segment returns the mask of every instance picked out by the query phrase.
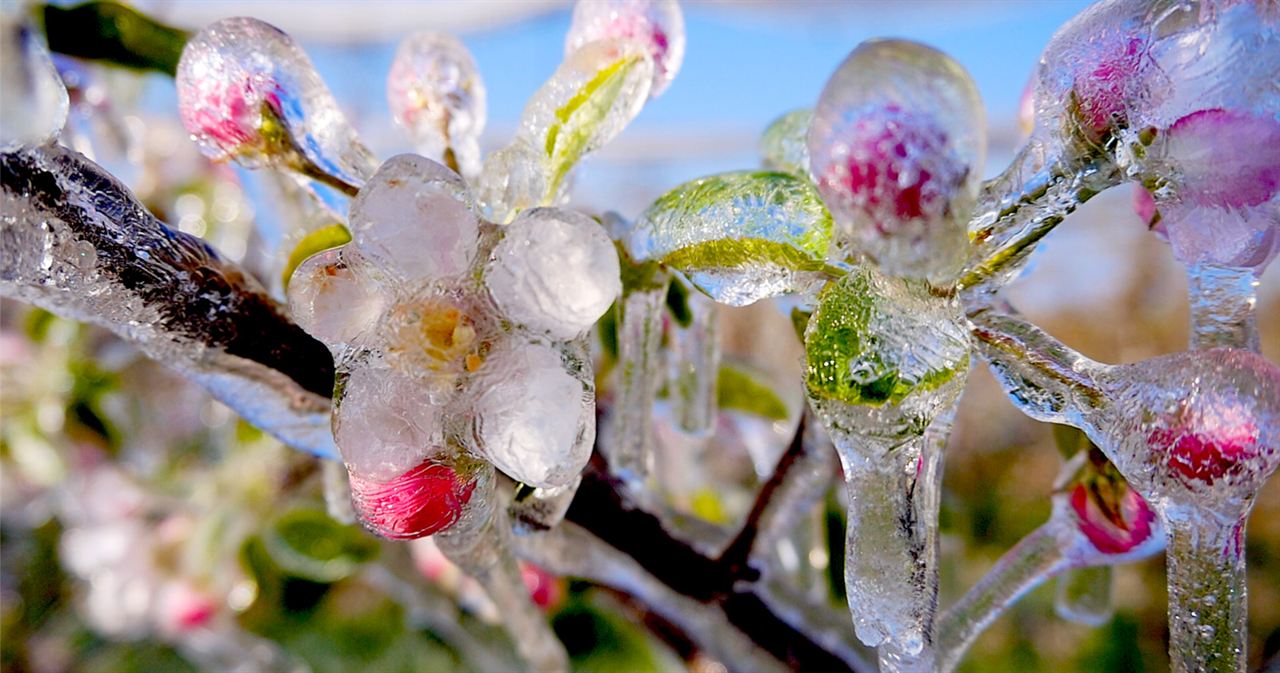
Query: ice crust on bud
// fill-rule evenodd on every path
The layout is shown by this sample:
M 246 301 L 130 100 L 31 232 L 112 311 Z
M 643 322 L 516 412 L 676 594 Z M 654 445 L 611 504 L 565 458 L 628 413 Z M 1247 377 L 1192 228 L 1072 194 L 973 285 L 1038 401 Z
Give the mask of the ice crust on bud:
M 474 60 L 464 45 L 454 37 L 442 33 L 418 32 L 404 39 L 398 49 L 387 79 L 388 102 L 396 122 L 411 132 L 421 155 L 446 163 L 446 152 L 452 152 L 463 176 L 474 176 L 480 168 L 479 138 L 486 123 L 486 90 Z
M 590 43 L 601 40 L 622 40 L 636 43 L 647 52 L 655 66 L 649 96 L 656 97 L 663 92 L 678 73 L 683 60 L 685 48 L 685 36 L 683 15 L 677 0 L 580 0 L 575 4 L 571 28 L 566 36 L 565 52 L 566 57 Z
M 837 224 L 837 242 L 850 253 L 867 256 L 889 274 L 943 281 L 957 273 L 967 254 L 966 218 L 975 198 L 985 156 L 985 116 L 975 85 L 962 67 L 938 51 L 912 42 L 896 40 L 872 40 L 857 47 L 829 79 L 815 108 L 807 140 L 810 171 Z

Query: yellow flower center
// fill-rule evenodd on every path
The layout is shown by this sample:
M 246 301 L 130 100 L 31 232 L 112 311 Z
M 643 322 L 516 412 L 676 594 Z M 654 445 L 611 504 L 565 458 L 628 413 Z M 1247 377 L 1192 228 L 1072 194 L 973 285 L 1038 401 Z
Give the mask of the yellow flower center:
M 403 304 L 395 310 L 394 329 L 388 352 L 391 363 L 406 374 L 420 376 L 425 373 L 448 376 L 450 382 L 463 371 L 474 372 L 484 362 L 483 342 L 478 336 L 474 320 L 461 308 L 444 296 Z

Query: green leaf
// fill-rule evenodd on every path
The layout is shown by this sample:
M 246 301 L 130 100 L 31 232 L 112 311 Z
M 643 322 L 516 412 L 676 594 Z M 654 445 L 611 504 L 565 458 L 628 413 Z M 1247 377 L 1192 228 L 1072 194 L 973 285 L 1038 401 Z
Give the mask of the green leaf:
M 547 130 L 544 149 L 550 170 L 547 198 L 557 193 L 564 178 L 580 158 L 595 147 L 600 126 L 609 116 L 614 105 L 636 67 L 645 60 L 640 56 L 626 56 L 603 68 L 563 105 L 554 112 L 555 121 Z
M 163 24 L 131 7 L 118 3 L 93 1 L 67 8 L 47 4 L 40 7 L 48 46 L 51 51 L 89 60 L 99 61 L 140 70 L 152 70 L 174 76 L 183 50 L 191 33 Z
M 832 219 L 811 182 L 788 173 L 764 171 L 744 171 L 720 174 L 685 183 L 656 200 L 636 223 L 630 241 L 632 250 L 642 259 L 655 259 L 686 274 L 699 289 L 721 303 L 743 305 L 768 296 L 801 290 L 801 280 L 793 277 L 800 272 L 841 275 L 843 270 L 825 261 L 831 241 Z
M 308 258 L 320 252 L 346 244 L 352 240 L 352 236 L 345 225 L 338 223 L 312 231 L 299 241 L 290 254 L 282 274 L 283 287 L 287 290 L 292 275 L 299 265 Z
M 806 383 L 811 396 L 864 405 L 897 404 L 914 392 L 935 390 L 969 367 L 968 335 L 953 302 L 933 296 L 927 283 L 884 276 L 860 266 L 836 283 L 828 285 L 819 297 L 819 306 L 810 319 L 805 336 L 806 358 Z
M 320 582 L 335 582 L 350 575 L 362 564 L 376 557 L 378 553 L 377 542 L 358 527 L 340 524 L 320 510 L 296 509 L 286 513 L 277 520 L 263 536 L 263 544 L 274 562 L 281 568 L 299 577 Z
M 755 415 L 772 420 L 785 420 L 789 415 L 787 406 L 765 383 L 746 371 L 726 364 L 721 366 L 718 372 L 717 387 L 718 407 L 723 410 L 733 410 Z

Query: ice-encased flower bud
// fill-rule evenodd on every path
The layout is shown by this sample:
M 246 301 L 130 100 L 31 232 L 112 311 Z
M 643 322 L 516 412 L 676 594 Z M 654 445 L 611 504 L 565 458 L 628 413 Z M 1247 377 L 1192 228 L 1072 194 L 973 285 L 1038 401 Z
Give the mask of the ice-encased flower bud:
M 1185 482 L 1202 482 L 1210 485 L 1241 465 L 1247 465 L 1262 450 L 1258 443 L 1258 428 L 1247 418 L 1234 419 L 1223 417 L 1203 422 L 1192 421 L 1186 424 L 1174 424 L 1154 430 L 1149 439 L 1154 449 L 1165 451 L 1165 463 Z
M 1075 485 L 1070 494 L 1070 504 L 1081 532 L 1099 552 L 1109 555 L 1126 554 L 1145 544 L 1151 539 L 1155 525 L 1155 514 L 1140 495 L 1128 485 L 1118 473 L 1111 474 L 1104 473 L 1091 475 Z
M 480 161 L 478 141 L 486 121 L 486 90 L 474 60 L 464 45 L 454 37 L 442 33 L 421 32 L 408 36 L 399 46 L 387 79 L 388 102 L 396 122 L 411 131 L 420 154 L 456 167 L 462 175 L 469 176 L 478 173 Z
M 353 504 L 362 522 L 380 535 L 394 539 L 413 539 L 427 536 L 448 528 L 457 522 L 474 489 L 476 481 L 464 478 L 450 465 L 428 459 L 412 469 L 388 481 L 378 481 L 365 478 L 353 471 L 349 473 Z
M 1176 257 L 1186 264 L 1211 264 L 1262 270 L 1280 251 L 1280 139 L 1280 121 L 1273 116 L 1236 110 L 1216 108 L 1196 111 L 1175 121 L 1169 128 L 1159 131 L 1149 149 L 1143 181 L 1152 191 L 1140 187 L 1135 197 L 1135 211 L 1150 225 L 1158 209 L 1160 217 L 1156 231 L 1169 240 Z
M 968 74 L 950 58 L 929 47 L 901 40 L 877 40 L 864 43 L 852 52 L 827 83 L 816 106 L 807 141 L 811 173 L 837 224 L 837 242 L 851 253 L 869 256 L 888 274 L 944 282 L 958 271 L 967 254 L 966 216 L 974 201 L 985 155 L 985 117 L 977 90 Z
M 654 62 L 653 84 L 649 91 L 650 97 L 657 97 L 664 91 L 677 74 L 683 61 L 685 46 L 684 18 L 677 0 L 579 0 L 574 7 L 572 25 L 566 37 L 565 50 L 566 57 L 591 42 L 612 39 L 637 42 L 650 56 Z
M 7 152 L 26 146 L 40 145 L 57 136 L 66 122 L 69 103 L 67 91 L 47 51 L 40 41 L 21 20 L 18 12 L 5 11 L 0 16 L 0 34 L 4 35 L 0 43 L 0 79 L 0 150 Z
M 176 80 L 180 115 L 185 126 L 206 156 L 216 160 L 234 160 L 247 166 L 283 165 L 300 170 L 302 160 L 309 162 L 311 172 L 322 171 L 352 184 L 362 182 L 376 167 L 367 150 L 362 146 L 306 54 L 288 35 L 272 25 L 249 17 L 223 19 L 198 32 L 187 44 L 177 67 Z

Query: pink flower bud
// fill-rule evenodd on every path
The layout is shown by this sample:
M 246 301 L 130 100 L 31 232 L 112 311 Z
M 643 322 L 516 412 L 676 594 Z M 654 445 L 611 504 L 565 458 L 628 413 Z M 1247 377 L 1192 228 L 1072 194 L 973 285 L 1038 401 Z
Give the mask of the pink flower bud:
M 897 105 L 891 104 L 869 109 L 856 117 L 832 140 L 846 148 L 842 158 L 836 155 L 817 178 L 820 191 L 831 207 L 851 210 L 872 223 L 882 235 L 893 235 L 904 221 L 919 219 L 934 221 L 945 216 L 951 199 L 960 189 L 967 175 L 967 166 L 949 147 L 947 134 L 926 113 L 905 111 Z
M 547 610 L 553 609 L 561 603 L 564 597 L 564 591 L 558 579 L 537 565 L 521 561 L 520 567 L 521 575 L 532 600 L 538 607 Z
M 1142 184 L 1134 184 L 1132 194 L 1132 205 L 1134 212 L 1145 225 L 1163 236 L 1165 232 L 1158 221 L 1159 212 L 1153 196 Z
M 1241 465 L 1246 464 L 1259 454 L 1258 431 L 1254 424 L 1246 420 L 1237 422 L 1222 421 L 1202 424 L 1199 428 L 1191 425 L 1158 429 L 1150 435 L 1149 442 L 1154 449 L 1165 451 L 1165 464 L 1187 485 L 1204 484 L 1211 485 Z
M 160 616 L 162 631 L 171 634 L 181 634 L 207 625 L 217 612 L 217 605 L 209 595 L 196 589 L 184 581 L 169 582 L 161 595 Z
M 263 135 L 263 127 L 269 114 L 280 119 L 282 91 L 275 82 L 247 75 L 237 78 L 202 76 L 197 73 L 180 71 L 177 80 L 180 115 L 184 126 L 206 153 L 218 160 L 226 160 L 238 155 L 250 155 L 267 151 L 267 140 Z
M 1128 126 L 1127 103 L 1131 98 L 1144 64 L 1144 55 L 1147 48 L 1146 42 L 1134 36 L 1123 36 L 1103 44 L 1096 53 L 1096 59 L 1083 61 L 1076 73 L 1072 89 L 1077 106 L 1078 122 L 1094 141 L 1109 134 L 1114 128 Z
M 1100 478 L 1077 484 L 1071 493 L 1070 502 L 1077 519 L 1080 530 L 1099 552 L 1106 554 L 1121 554 L 1130 552 L 1147 541 L 1151 535 L 1155 515 L 1141 496 L 1124 482 Z
M 363 522 L 380 535 L 395 539 L 412 539 L 427 536 L 449 527 L 458 520 L 475 487 L 475 481 L 461 478 L 450 466 L 429 459 L 389 482 L 377 482 L 365 479 L 354 473 L 349 474 L 353 503 Z

